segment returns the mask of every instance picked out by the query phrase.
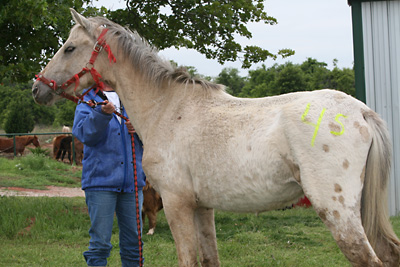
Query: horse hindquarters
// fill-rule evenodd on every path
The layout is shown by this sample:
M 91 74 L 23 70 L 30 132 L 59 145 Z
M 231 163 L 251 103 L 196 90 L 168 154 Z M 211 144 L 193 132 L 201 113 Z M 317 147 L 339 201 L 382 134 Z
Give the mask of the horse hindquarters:
M 343 253 L 354 266 L 399 266 L 399 247 L 400 243 L 393 231 L 387 212 L 387 182 L 389 177 L 391 152 L 388 134 L 383 122 L 374 112 L 368 111 L 363 114 L 364 120 L 361 125 L 354 122 L 357 132 L 353 131 L 353 138 L 358 138 L 355 133 L 364 134 L 369 137 L 360 141 L 365 144 L 343 145 L 331 144 L 329 149 L 325 148 L 325 153 L 332 153 L 329 161 L 318 161 L 319 170 L 314 163 L 302 164 L 300 169 L 301 173 L 301 184 L 306 195 L 312 203 L 317 213 L 330 230 L 339 247 Z M 335 162 L 340 164 L 333 168 Z M 355 139 L 351 142 L 356 143 Z

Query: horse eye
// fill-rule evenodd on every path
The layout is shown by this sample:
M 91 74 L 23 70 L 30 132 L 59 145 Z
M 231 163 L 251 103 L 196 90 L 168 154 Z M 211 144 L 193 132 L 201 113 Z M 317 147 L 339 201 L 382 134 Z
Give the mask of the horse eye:
M 65 49 L 65 53 L 69 53 L 73 51 L 74 51 L 75 47 L 71 46 L 70 46 Z

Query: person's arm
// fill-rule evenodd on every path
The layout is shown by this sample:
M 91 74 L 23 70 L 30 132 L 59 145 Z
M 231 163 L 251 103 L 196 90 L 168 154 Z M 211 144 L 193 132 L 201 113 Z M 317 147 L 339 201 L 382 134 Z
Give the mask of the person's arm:
M 73 135 L 77 137 L 80 141 L 86 145 L 90 146 L 94 146 L 106 137 L 107 133 L 106 131 L 109 123 L 113 116 L 112 114 L 115 109 L 113 103 L 107 103 L 106 105 L 98 106 L 93 109 L 86 104 L 82 103 L 77 106 L 75 113 L 74 123 L 72 131 Z

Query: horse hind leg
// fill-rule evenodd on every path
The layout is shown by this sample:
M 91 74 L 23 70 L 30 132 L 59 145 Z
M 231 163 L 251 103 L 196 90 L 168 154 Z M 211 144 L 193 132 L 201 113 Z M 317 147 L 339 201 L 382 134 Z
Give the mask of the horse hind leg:
M 323 182 L 314 180 L 312 185 L 304 181 L 308 179 L 303 174 L 302 181 L 309 186 L 303 185 L 303 190 L 311 202 L 315 210 L 321 219 L 330 230 L 334 239 L 342 252 L 353 266 L 361 267 L 368 266 L 384 266 L 375 253 L 366 235 L 362 224 L 360 208 L 361 199 L 362 183 L 354 180 L 351 183 L 351 177 L 345 177 L 345 179 L 340 179 L 341 184 L 333 182 L 335 179 Z M 310 177 L 315 177 L 314 174 Z M 343 181 L 350 181 L 347 183 Z
M 195 219 L 197 231 L 197 235 L 199 244 L 199 249 L 200 259 L 202 266 L 220 266 L 218 255 L 217 246 L 215 226 L 214 213 L 214 209 L 202 208 L 198 208 L 195 212 Z
M 339 210 L 322 210 L 318 209 L 318 214 L 323 221 L 329 228 L 337 244 L 343 253 L 353 266 L 357 267 L 374 266 L 384 266 L 380 259 L 376 255 L 368 240 L 361 223 L 361 219 L 359 215 L 349 216 L 344 220 L 340 220 L 337 216 L 342 216 Z

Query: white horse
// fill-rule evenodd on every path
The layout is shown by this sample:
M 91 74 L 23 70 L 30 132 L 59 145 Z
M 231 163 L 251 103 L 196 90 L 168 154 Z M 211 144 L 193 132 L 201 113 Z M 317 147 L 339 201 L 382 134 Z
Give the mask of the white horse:
M 63 125 L 62 130 L 63 133 L 70 133 L 71 132 L 71 128 L 65 125 Z
M 45 68 L 41 74 L 56 83 L 62 83 L 86 66 L 96 40 L 104 28 L 109 29 L 104 38 L 117 59 L 111 66 L 106 52 L 100 52 L 94 65 L 104 80 L 116 90 L 128 112 L 131 121 L 144 144 L 143 167 L 148 178 L 163 199 L 166 216 L 175 241 L 180 266 L 198 266 L 198 259 L 203 266 L 219 266 L 213 209 L 240 212 L 261 212 L 285 207 L 295 202 L 304 195 L 308 197 L 317 213 L 329 229 L 341 250 L 353 266 L 399 266 L 400 242 L 396 236 L 389 221 L 387 202 L 388 175 L 390 171 L 391 145 L 385 124 L 376 113 L 361 102 L 341 92 L 333 90 L 322 90 L 255 99 L 244 99 L 233 97 L 225 92 L 222 86 L 204 80 L 192 79 L 184 70 L 175 69 L 167 60 L 162 60 L 152 48 L 139 35 L 103 18 L 86 18 L 71 10 L 73 17 L 77 24 L 73 28 L 67 41 Z M 39 80 L 33 86 L 33 95 L 37 103 L 51 105 L 60 98 L 51 88 Z M 94 80 L 90 75 L 82 75 L 78 91 L 93 84 Z M 66 87 L 67 94 L 73 91 L 73 87 Z

